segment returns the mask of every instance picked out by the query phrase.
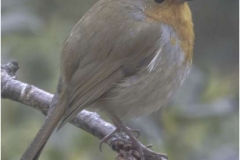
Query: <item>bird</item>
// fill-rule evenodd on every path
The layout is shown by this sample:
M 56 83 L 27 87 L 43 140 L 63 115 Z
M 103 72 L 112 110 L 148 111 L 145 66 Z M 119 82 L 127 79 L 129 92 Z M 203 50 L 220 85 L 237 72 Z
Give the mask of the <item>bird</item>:
M 149 114 L 167 105 L 167 103 L 177 89 L 184 81 L 189 72 L 191 66 L 193 53 L 194 39 L 195 39 L 191 11 L 188 5 L 188 0 L 99 0 L 79 21 L 74 27 L 67 38 L 64 42 L 61 54 L 60 75 L 57 90 L 51 102 L 51 110 L 46 119 L 42 127 L 30 145 L 21 158 L 21 160 L 37 160 L 39 157 L 47 141 L 55 128 L 60 129 L 80 112 L 84 109 L 91 109 L 106 112 L 116 127 L 116 131 L 102 139 L 103 143 L 113 134 L 120 130 L 124 131 L 134 143 L 141 157 L 144 157 L 142 150 L 129 128 L 124 125 L 124 121 L 146 114 Z

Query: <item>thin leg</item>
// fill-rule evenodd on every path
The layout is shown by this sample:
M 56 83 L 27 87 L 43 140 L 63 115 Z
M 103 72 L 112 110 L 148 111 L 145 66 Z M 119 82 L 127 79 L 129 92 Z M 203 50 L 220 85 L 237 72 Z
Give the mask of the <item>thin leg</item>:
M 116 129 L 108 135 L 103 138 L 100 142 L 99 147 L 99 149 L 102 153 L 102 147 L 103 143 L 105 143 L 115 135 L 115 134 L 120 132 L 121 130 L 120 131 L 118 127 L 116 127 Z M 140 135 L 140 131 L 136 129 L 131 129 L 127 127 L 128 130 L 133 133 L 136 133 L 136 137 L 137 139 Z M 121 141 L 125 143 L 128 141 L 123 140 L 119 140 L 119 139 L 112 142 L 113 143 L 117 141 Z M 117 122 L 114 120 L 112 120 L 115 126 L 117 126 Z
M 123 132 L 130 138 L 131 142 L 125 140 L 120 138 L 121 139 L 118 138 L 112 142 L 111 143 L 112 150 L 115 145 L 119 150 L 120 148 L 119 152 L 120 152 L 118 156 L 121 156 L 122 152 L 121 154 L 122 147 L 123 145 L 123 150 L 128 151 L 130 152 L 128 153 L 130 154 L 138 159 L 143 160 L 145 160 L 145 156 L 148 157 L 156 156 L 156 159 L 166 160 L 168 159 L 166 155 L 164 154 L 154 152 L 148 149 L 153 145 L 146 146 L 142 145 L 136 138 L 132 133 L 137 133 L 137 138 L 140 134 L 141 133 L 137 130 L 133 130 L 125 126 L 119 118 L 113 112 L 109 112 L 109 116 L 116 127 L 116 129 L 111 133 L 102 139 L 99 147 L 101 152 L 101 147 L 104 141 L 105 142 L 106 142 L 114 136 L 114 134 L 118 133 Z M 129 150 L 129 146 L 131 149 Z M 116 143 L 119 142 L 121 143 Z
M 131 133 L 135 133 L 136 134 L 136 138 L 139 138 L 141 134 L 139 130 L 135 129 L 132 129 L 128 127 L 127 128 Z
M 144 158 L 144 154 L 142 148 L 143 147 L 133 135 L 129 129 L 130 128 L 126 127 L 118 117 L 119 116 L 117 116 L 112 113 L 110 114 L 109 114 L 111 119 L 116 126 L 120 131 L 120 129 L 122 130 L 128 135 L 132 142 L 132 147 L 136 148 L 136 150 L 139 154 L 141 160 L 142 160 L 146 159 Z

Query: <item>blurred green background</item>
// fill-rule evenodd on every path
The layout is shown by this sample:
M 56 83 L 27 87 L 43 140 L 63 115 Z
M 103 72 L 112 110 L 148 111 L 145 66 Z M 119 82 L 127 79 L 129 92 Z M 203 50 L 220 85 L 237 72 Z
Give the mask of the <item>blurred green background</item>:
M 239 96 L 238 89 L 239 75 L 238 66 L 239 60 L 238 56 L 239 50 L 238 31 L 239 27 L 238 16 L 239 0 L 197 0 L 190 2 L 195 26 L 196 37 L 194 53 L 193 66 L 190 74 L 185 82 L 168 106 L 149 116 L 144 116 L 128 122 L 129 127 L 141 129 L 142 134 L 140 138 L 144 144 L 152 143 L 156 151 L 167 153 L 170 160 L 237 160 L 239 156 L 239 124 L 238 106 Z M 73 27 L 88 9 L 94 4 L 97 0 L 2 0 L 2 64 L 12 59 L 18 60 L 21 69 L 17 72 L 17 78 L 22 81 L 36 86 L 54 94 L 59 73 L 59 57 L 63 42 Z M 9 100 L 2 100 L 2 160 L 9 160 L 19 159 L 43 123 L 45 118 L 40 112 L 29 107 Z M 98 150 L 99 140 L 83 131 L 68 124 L 58 132 L 54 133 L 46 146 L 40 159 L 45 160 L 112 160 L 117 155 L 104 145 L 103 154 Z

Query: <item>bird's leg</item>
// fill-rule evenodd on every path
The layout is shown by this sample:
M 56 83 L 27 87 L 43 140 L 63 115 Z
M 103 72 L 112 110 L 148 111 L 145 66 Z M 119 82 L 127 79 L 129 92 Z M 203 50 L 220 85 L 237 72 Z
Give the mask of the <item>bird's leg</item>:
M 111 139 L 116 133 L 120 133 L 121 131 L 119 127 L 116 127 L 116 129 L 108 135 L 103 138 L 100 142 L 99 147 L 99 149 L 102 153 L 102 145 L 103 143 L 107 143 L 107 141 Z M 128 127 L 126 128 L 131 132 L 136 134 L 136 138 L 138 138 L 140 135 L 140 131 L 136 129 L 132 129 Z M 110 143 L 112 144 L 118 141 L 118 142 L 121 140 L 117 139 L 115 140 L 114 140 Z M 126 144 L 128 141 L 123 139 L 121 139 L 122 142 Z M 118 125 L 117 122 L 116 123 L 114 119 L 113 122 L 115 125 L 116 126 Z M 113 147 L 112 145 L 111 147 Z
M 102 153 L 102 145 L 103 143 L 107 143 L 107 141 L 114 137 L 115 134 L 120 132 L 120 131 L 117 127 L 115 130 L 106 136 L 100 141 L 99 149 Z M 110 143 L 112 144 L 117 141 L 119 140 L 114 140 Z M 121 141 L 123 141 L 127 142 L 127 141 L 122 139 Z
M 135 133 L 137 135 L 134 137 L 139 138 L 141 134 L 139 130 L 137 129 L 132 129 L 128 127 L 127 128 L 131 133 Z
M 99 149 L 102 153 L 102 144 L 105 143 L 113 137 L 116 133 L 120 133 L 122 131 L 120 130 L 119 130 L 118 126 L 115 130 L 108 135 L 106 136 L 100 141 Z M 136 133 L 136 137 L 137 139 L 140 135 L 140 131 L 139 130 L 131 129 L 127 127 L 130 132 L 135 133 Z M 129 143 L 127 140 L 121 139 L 122 142 L 126 144 Z M 118 142 L 121 140 L 117 139 L 115 140 L 114 140 L 110 143 L 112 144 L 118 141 Z M 121 145 L 120 143 L 117 145 Z M 112 148 L 114 147 L 112 146 L 111 146 Z
M 110 144 L 111 148 L 119 153 L 118 157 L 116 158 L 123 157 L 134 157 L 134 159 L 141 160 L 145 160 L 145 157 L 149 158 L 150 157 L 154 157 L 158 160 L 166 160 L 168 159 L 166 155 L 165 154 L 161 154 L 154 152 L 149 149 L 150 147 L 151 149 L 152 145 L 145 146 L 140 143 L 137 139 L 140 135 L 140 131 L 138 130 L 134 130 L 129 128 L 123 124 L 119 117 L 112 112 L 108 111 L 108 114 L 116 128 L 115 130 L 101 140 L 99 147 L 99 148 L 101 152 L 101 147 L 104 142 L 106 143 L 111 139 Z M 125 134 L 121 134 L 124 133 L 130 138 L 125 140 L 125 136 L 121 136 Z M 136 137 L 132 134 L 136 132 Z
M 131 142 L 131 148 L 133 148 L 138 152 L 140 160 L 144 160 L 144 155 L 142 147 L 145 147 L 141 145 L 131 132 L 131 131 L 135 131 L 136 130 L 132 130 L 125 126 L 119 118 L 115 114 L 111 113 L 110 116 L 111 119 L 115 125 L 117 129 L 122 131 L 130 138 Z M 140 133 L 138 130 L 137 133 Z M 129 145 L 129 144 L 130 143 L 126 144 Z M 121 139 L 120 141 L 122 141 Z
M 145 156 L 148 157 L 149 157 L 149 153 L 151 155 L 156 155 L 158 158 L 155 159 L 167 160 L 168 159 L 166 155 L 164 154 L 156 153 L 148 149 L 152 147 L 152 145 L 146 146 L 142 145 L 136 138 L 132 133 L 132 132 L 137 131 L 136 133 L 140 134 L 140 131 L 136 130 L 133 130 L 125 126 L 122 122 L 118 117 L 118 116 L 113 113 L 111 113 L 110 116 L 111 119 L 115 125 L 118 131 L 122 131 L 130 138 L 131 142 L 129 144 L 128 140 L 126 143 L 125 140 L 120 139 L 117 139 L 111 143 L 111 146 L 113 146 L 113 142 L 114 143 L 118 141 L 123 142 L 124 146 L 123 145 L 124 150 L 128 150 L 136 159 L 145 160 Z M 136 153 L 137 151 L 137 155 Z M 146 156 L 145 154 L 146 152 Z

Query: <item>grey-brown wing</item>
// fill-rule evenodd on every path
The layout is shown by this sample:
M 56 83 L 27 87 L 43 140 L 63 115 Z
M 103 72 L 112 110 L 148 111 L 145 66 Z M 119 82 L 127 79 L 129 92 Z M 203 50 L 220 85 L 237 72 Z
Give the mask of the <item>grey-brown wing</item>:
M 66 112 L 64 117 L 59 127 L 60 128 L 67 122 L 77 115 L 78 113 L 88 105 L 93 102 L 97 99 L 113 86 L 115 83 L 124 78 L 124 74 L 120 67 L 116 68 L 111 73 L 103 75 L 98 74 L 93 76 L 91 79 L 82 86 L 77 85 L 73 88 L 69 89 L 72 91 L 66 92 L 71 94 L 68 96 L 70 100 L 68 106 L 69 104 L 69 107 Z
M 110 89 L 120 80 L 133 73 L 140 68 L 149 64 L 159 47 L 161 36 L 161 31 L 160 24 L 152 22 L 146 22 L 145 18 L 140 19 L 135 17 L 135 13 L 130 13 L 125 11 L 126 8 L 118 8 L 119 3 L 115 2 L 102 5 L 102 7 L 92 9 L 98 10 L 97 14 L 87 14 L 74 28 L 70 36 L 66 41 L 62 56 L 62 62 L 64 67 L 62 70 L 62 75 L 66 85 L 65 94 L 67 101 L 68 108 L 60 125 L 61 128 L 66 122 L 70 120 L 84 108 L 93 102 Z M 107 11 L 104 7 L 108 7 Z

